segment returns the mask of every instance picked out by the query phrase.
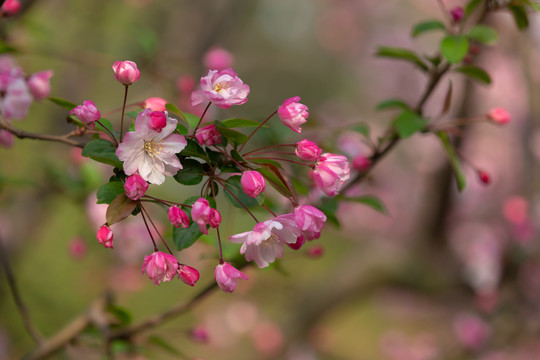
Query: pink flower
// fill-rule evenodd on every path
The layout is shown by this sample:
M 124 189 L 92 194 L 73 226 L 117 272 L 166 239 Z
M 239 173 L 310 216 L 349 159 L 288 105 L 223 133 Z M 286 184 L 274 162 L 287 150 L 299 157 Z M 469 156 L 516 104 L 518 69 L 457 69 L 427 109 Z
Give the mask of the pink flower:
M 178 263 L 176 258 L 172 255 L 168 254 L 158 251 L 157 251 L 145 257 L 142 267 L 142 273 L 146 273 L 150 279 L 154 282 L 155 285 L 159 285 L 163 281 L 170 281 L 177 273 L 178 267 Z
M 304 245 L 306 241 L 304 237 L 303 236 L 299 236 L 296 241 L 295 243 L 287 243 L 287 244 L 290 248 L 294 250 L 298 250 Z
M 10 80 L 5 91 L 6 92 L 2 102 L 0 104 L 0 108 L 3 114 L 6 119 L 21 119 L 27 116 L 28 111 L 33 99 L 26 82 L 22 77 L 17 77 L 17 78 Z
M 184 229 L 185 228 L 189 227 L 189 218 L 185 211 L 184 211 L 177 206 L 175 205 L 176 206 L 171 206 L 168 211 L 168 216 L 170 223 L 178 229 L 181 225 Z
M 191 105 L 195 106 L 207 100 L 213 103 L 220 108 L 226 109 L 234 105 L 241 105 L 245 103 L 250 90 L 249 86 L 243 83 L 241 79 L 237 75 L 231 68 L 219 71 L 215 70 L 209 70 L 207 76 L 201 78 L 201 90 L 194 91 L 191 96 Z
M 153 130 L 159 133 L 161 133 L 162 129 L 167 125 L 167 118 L 164 113 L 165 112 L 159 111 L 153 111 L 150 115 L 149 123 L 148 124 L 151 130 Z
M 87 250 L 87 245 L 84 239 L 80 237 L 73 237 L 68 244 L 68 251 L 70 256 L 78 260 L 83 258 L 86 256 L 88 249 Z
M 91 101 L 83 101 L 83 105 L 79 105 L 74 108 L 70 111 L 70 114 L 76 115 L 78 119 L 84 123 L 89 129 L 93 129 L 95 126 L 94 122 L 100 119 L 101 115 L 94 103 Z
M 0 146 L 6 148 L 10 148 L 13 146 L 14 142 L 14 135 L 11 133 L 5 130 L 0 130 Z
M 260 194 L 265 191 L 266 184 L 263 175 L 256 171 L 245 171 L 241 177 L 241 183 L 243 191 L 250 197 L 255 198 Z
M 463 7 L 459 6 L 456 7 L 450 10 L 450 14 L 454 23 L 457 23 L 462 20 L 465 14 Z
M 243 273 L 235 268 L 229 263 L 225 262 L 225 263 L 217 265 L 215 269 L 215 279 L 219 287 L 225 292 L 230 293 L 235 290 L 237 285 L 238 279 L 242 279 L 247 280 L 248 276 Z
M 320 245 L 316 245 L 308 249 L 306 253 L 307 255 L 308 256 L 312 258 L 318 258 L 324 255 L 324 247 Z
M 127 178 L 124 187 L 125 193 L 128 198 L 135 201 L 140 199 L 146 192 L 148 188 L 148 184 L 140 175 L 134 174 Z
M 364 155 L 359 155 L 355 157 L 354 157 L 353 161 L 352 166 L 355 170 L 363 172 L 364 171 L 368 170 L 371 166 L 371 162 L 370 158 Z
M 294 210 L 294 218 L 295 222 L 298 227 L 302 232 L 303 237 L 307 240 L 311 240 L 316 239 L 320 237 L 321 230 L 327 218 L 322 211 L 312 206 L 308 205 L 299 205 Z
M 314 142 L 304 139 L 296 144 L 295 152 L 298 157 L 303 160 L 308 161 L 316 161 L 321 155 L 322 151 Z
M 137 67 L 136 63 L 128 60 L 124 61 L 117 61 L 113 64 L 112 68 L 115 73 L 115 78 L 121 83 L 125 85 L 129 85 L 137 81 L 140 77 L 140 72 Z
M 99 243 L 103 245 L 107 248 L 113 248 L 113 233 L 109 226 L 105 225 L 103 225 L 98 231 L 96 236 Z
M 483 184 L 488 185 L 491 183 L 491 177 L 489 173 L 483 170 L 479 170 L 477 173 L 479 179 Z
M 20 10 L 21 6 L 21 4 L 19 0 L 6 0 L 2 5 L 0 9 L 0 12 L 9 16 L 15 15 Z
M 149 108 L 153 110 L 154 111 L 164 111 L 166 110 L 165 105 L 168 103 L 165 99 L 157 97 L 150 97 L 143 102 L 142 105 L 143 108 Z
M 502 125 L 503 125 L 509 122 L 511 118 L 510 114 L 504 109 L 502 108 L 493 108 L 493 109 L 489 111 L 487 115 L 489 119 L 490 119 L 497 124 Z
M 454 330 L 459 340 L 465 347 L 473 349 L 479 349 L 484 345 L 490 333 L 490 329 L 489 325 L 476 315 L 468 313 L 462 313 L 457 316 L 454 321 Z
M 239 253 L 245 254 L 246 261 L 250 261 L 254 260 L 260 268 L 267 267 L 270 263 L 274 262 L 276 258 L 280 258 L 283 254 L 284 248 L 284 244 L 295 244 L 301 233 L 294 220 L 294 214 L 286 214 L 275 217 L 273 220 L 269 220 L 256 224 L 252 231 L 246 232 L 231 236 L 229 239 L 234 243 L 243 243 Z
M 232 67 L 233 63 L 233 57 L 231 53 L 224 49 L 220 48 L 214 48 L 209 50 L 205 53 L 203 61 L 207 69 L 212 70 L 223 70 Z
M 180 264 L 178 268 L 177 273 L 178 277 L 185 283 L 190 286 L 194 286 L 197 281 L 199 280 L 200 276 L 198 270 L 192 267 L 186 265 Z
M 329 196 L 333 196 L 337 195 L 342 186 L 350 177 L 350 168 L 346 157 L 341 155 L 337 155 L 329 153 L 325 153 L 318 160 L 313 171 L 313 178 L 318 187 Z
M 135 131 L 126 133 L 122 143 L 120 143 L 116 151 L 116 154 L 120 160 L 124 162 L 124 172 L 128 175 L 132 175 L 138 171 L 140 176 L 145 180 L 154 184 L 162 184 L 165 180 L 165 176 L 174 176 L 182 166 L 176 154 L 178 153 L 186 146 L 187 142 L 183 135 L 176 134 L 172 134 L 176 128 L 177 120 L 167 116 L 167 125 L 163 128 L 161 132 L 157 132 L 149 126 L 152 110 L 146 109 L 139 113 L 135 121 Z
M 218 131 L 214 124 L 211 124 L 197 130 L 195 135 L 198 142 L 202 145 L 211 146 L 215 144 L 219 144 L 223 142 L 222 141 L 221 135 Z
M 202 198 L 198 198 L 192 206 L 191 215 L 193 221 L 199 224 L 199 228 L 202 233 L 208 234 L 208 231 L 206 225 L 209 225 L 213 228 L 217 228 L 221 221 L 221 215 L 216 209 L 212 209 L 209 204 L 208 200 Z
M 290 128 L 292 130 L 298 133 L 301 133 L 301 125 L 306 122 L 309 114 L 307 106 L 299 103 L 300 97 L 296 96 L 285 100 L 282 105 L 278 109 L 278 114 L 283 124 Z
M 51 88 L 50 87 L 50 79 L 53 75 L 53 70 L 48 70 L 46 71 L 42 71 L 31 75 L 27 82 L 30 91 L 35 100 L 40 101 L 48 97 L 50 93 Z

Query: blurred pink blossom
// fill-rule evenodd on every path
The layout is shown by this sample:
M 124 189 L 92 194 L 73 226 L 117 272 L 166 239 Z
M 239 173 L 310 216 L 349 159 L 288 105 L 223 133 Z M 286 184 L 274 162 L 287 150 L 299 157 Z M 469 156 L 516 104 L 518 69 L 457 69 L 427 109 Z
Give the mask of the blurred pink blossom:
M 203 61 L 205 65 L 208 70 L 222 70 L 233 67 L 234 63 L 234 58 L 230 52 L 222 48 L 216 47 L 217 48 L 212 48 L 205 53 Z

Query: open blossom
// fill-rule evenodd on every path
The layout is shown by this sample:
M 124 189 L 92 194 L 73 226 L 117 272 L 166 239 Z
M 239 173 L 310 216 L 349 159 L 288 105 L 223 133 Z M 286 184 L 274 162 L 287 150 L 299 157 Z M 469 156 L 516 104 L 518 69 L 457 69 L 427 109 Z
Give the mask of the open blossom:
M 129 176 L 124 184 L 124 188 L 126 196 L 132 200 L 136 201 L 140 199 L 146 192 L 148 188 L 148 183 L 140 176 L 136 174 Z
M 175 205 L 176 206 L 171 206 L 168 211 L 168 216 L 170 223 L 178 229 L 181 225 L 184 229 L 185 228 L 189 227 L 189 218 L 185 211 L 184 211 L 177 206 Z
M 180 264 L 178 268 L 177 273 L 178 277 L 185 283 L 190 286 L 194 286 L 197 281 L 199 280 L 200 276 L 198 270 L 192 267 L 186 265 Z
M 5 90 L 5 95 L 0 104 L 0 109 L 3 115 L 7 119 L 21 119 L 27 116 L 29 108 L 32 102 L 33 98 L 26 82 L 22 76 L 10 79 Z
M 155 283 L 153 284 L 159 285 L 163 281 L 169 281 L 177 274 L 178 264 L 177 259 L 172 255 L 168 254 L 158 251 L 157 251 L 145 257 L 142 267 L 142 273 L 146 273 L 151 280 Z
M 234 60 L 232 54 L 228 51 L 222 48 L 212 48 L 205 53 L 203 61 L 207 69 L 212 70 L 221 70 L 232 67 Z
M 50 93 L 51 89 L 50 84 L 50 79 L 53 75 L 53 70 L 48 70 L 32 74 L 28 80 L 29 89 L 31 93 L 35 100 L 40 101 L 48 97 Z
M 490 119 L 494 122 L 500 125 L 503 125 L 509 122 L 511 118 L 510 114 L 504 109 L 502 108 L 493 108 L 493 109 L 489 111 L 487 115 L 489 119 Z
M 316 161 L 321 155 L 322 151 L 314 142 L 304 139 L 296 144 L 295 152 L 298 157 L 303 160 L 308 161 Z
M 117 61 L 113 64 L 112 68 L 115 73 L 115 78 L 120 82 L 125 85 L 129 85 L 137 81 L 140 77 L 140 72 L 137 67 L 136 63 L 128 60 L 124 61 Z
M 191 105 L 195 106 L 205 101 L 205 100 L 210 101 L 220 108 L 226 109 L 234 105 L 241 105 L 245 103 L 250 90 L 249 86 L 244 83 L 231 68 L 228 68 L 220 71 L 216 70 L 209 70 L 207 76 L 201 78 L 201 89 L 193 92 L 191 96 Z
M 308 240 L 316 239 L 320 237 L 321 230 L 327 218 L 322 211 L 312 206 L 308 205 L 299 205 L 294 210 L 294 218 L 295 222 L 298 227 L 302 232 L 303 237 Z
M 350 167 L 346 157 L 341 155 L 337 155 L 329 153 L 325 153 L 318 160 L 313 171 L 313 178 L 318 187 L 329 196 L 333 196 L 337 195 L 342 186 L 350 177 Z
M 200 145 L 211 146 L 215 144 L 219 144 L 223 142 L 222 141 L 221 135 L 214 124 L 210 124 L 202 128 L 197 129 L 195 136 Z
M 300 97 L 296 96 L 285 100 L 282 105 L 278 109 L 278 115 L 283 123 L 292 130 L 298 133 L 301 133 L 301 125 L 306 122 L 309 114 L 307 106 L 299 103 Z
M 149 108 L 153 110 L 154 111 L 164 111 L 166 110 L 165 105 L 167 104 L 167 100 L 157 97 L 149 97 L 151 98 L 147 98 L 142 104 L 142 108 Z
M 238 280 L 241 279 L 247 280 L 248 276 L 243 273 L 235 268 L 229 263 L 225 262 L 225 263 L 217 265 L 215 269 L 215 279 L 219 287 L 225 292 L 229 293 L 233 292 L 236 288 Z
M 257 171 L 245 171 L 241 177 L 241 185 L 244 193 L 253 198 L 255 198 L 265 190 L 266 184 L 264 177 Z
M 208 200 L 203 198 L 199 198 L 192 206 L 191 216 L 194 222 L 198 223 L 200 231 L 205 234 L 209 234 L 206 225 L 209 225 L 213 228 L 217 228 L 221 221 L 221 215 L 217 210 L 210 207 Z
M 99 243 L 103 245 L 107 248 L 113 248 L 113 233 L 109 226 L 105 225 L 103 225 L 98 231 L 96 236 Z
M 293 214 L 285 214 L 263 222 L 259 223 L 250 231 L 234 235 L 229 238 L 233 243 L 242 243 L 240 253 L 245 255 L 246 261 L 255 261 L 260 268 L 267 267 L 270 263 L 274 262 L 276 258 L 280 258 L 283 254 L 285 244 L 295 244 L 301 233 L 296 224 Z
M 176 134 L 172 134 L 176 128 L 177 120 L 167 116 L 167 125 L 163 128 L 161 132 L 157 132 L 149 126 L 150 116 L 153 110 L 147 109 L 139 113 L 135 121 L 135 131 L 126 133 L 123 140 L 119 145 L 116 151 L 116 154 L 120 160 L 124 162 L 124 172 L 128 175 L 132 175 L 138 171 L 140 176 L 145 180 L 154 184 L 162 184 L 165 180 L 165 176 L 174 176 L 182 166 L 176 154 L 180 152 L 186 146 L 187 142 L 183 135 Z
M 94 122 L 100 119 L 101 115 L 94 103 L 88 100 L 83 102 L 83 105 L 79 105 L 74 108 L 70 111 L 70 114 L 76 115 L 78 119 L 84 123 L 89 129 L 93 129 L 95 126 Z

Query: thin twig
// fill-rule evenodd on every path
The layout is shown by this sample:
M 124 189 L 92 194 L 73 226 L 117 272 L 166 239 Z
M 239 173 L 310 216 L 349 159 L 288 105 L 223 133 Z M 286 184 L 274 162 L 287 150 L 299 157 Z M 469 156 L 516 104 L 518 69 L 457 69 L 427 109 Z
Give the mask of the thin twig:
M 71 137 L 76 136 L 77 131 L 74 131 L 67 134 L 61 135 L 53 135 L 33 133 L 18 129 L 14 127 L 6 121 L 0 117 L 0 128 L 7 131 L 11 133 L 18 138 L 21 139 L 27 138 L 48 141 L 59 142 L 73 146 L 83 148 L 85 144 L 85 142 L 76 141 L 71 139 Z

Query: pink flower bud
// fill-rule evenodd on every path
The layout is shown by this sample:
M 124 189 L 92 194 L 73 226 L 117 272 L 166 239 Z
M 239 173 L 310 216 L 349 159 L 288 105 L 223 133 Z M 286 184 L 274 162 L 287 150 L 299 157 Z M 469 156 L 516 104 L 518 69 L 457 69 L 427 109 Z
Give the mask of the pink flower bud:
M 178 268 L 177 273 L 178 277 L 185 283 L 190 286 L 194 286 L 197 281 L 199 280 L 200 276 L 199 271 L 194 268 L 186 265 L 180 264 Z
M 302 232 L 303 237 L 308 240 L 316 239 L 320 237 L 321 230 L 327 218 L 322 211 L 312 206 L 308 205 L 299 205 L 294 210 L 294 218 L 295 222 L 298 227 Z
M 358 171 L 363 172 L 367 170 L 371 167 L 371 162 L 370 158 L 364 155 L 358 155 L 353 159 L 352 166 L 354 169 Z
M 50 79 L 53 75 L 53 71 L 49 70 L 45 71 L 42 71 L 31 75 L 27 82 L 30 91 L 32 95 L 37 101 L 41 101 L 49 96 L 51 88 L 50 87 Z
M 324 247 L 320 245 L 316 245 L 308 249 L 306 254 L 310 257 L 315 258 L 317 258 L 323 256 L 324 252 Z
M 233 66 L 233 57 L 231 53 L 224 49 L 220 48 L 214 48 L 209 50 L 205 53 L 203 61 L 207 69 L 212 70 L 223 70 Z
M 109 226 L 105 225 L 103 225 L 98 231 L 96 236 L 99 243 L 103 245 L 107 248 L 113 248 L 113 233 Z
M 208 224 L 213 228 L 217 228 L 220 225 L 221 221 L 221 216 L 219 212 L 215 209 L 211 209 L 210 214 L 210 216 L 208 220 Z
M 490 174 L 488 172 L 481 170 L 480 169 L 477 173 L 479 179 L 483 184 L 488 185 L 490 184 L 491 180 Z
M 328 153 L 324 153 L 318 160 L 313 171 L 313 178 L 318 187 L 329 196 L 333 196 L 337 195 L 342 186 L 350 177 L 350 167 L 345 156 Z
M 0 9 L 0 12 L 9 16 L 16 15 L 14 14 L 18 13 L 21 7 L 21 4 L 19 0 L 5 0 Z
M 456 23 L 460 22 L 463 18 L 465 14 L 463 7 L 459 6 L 450 10 L 450 14 L 454 23 Z
M 84 258 L 87 253 L 87 245 L 85 241 L 80 237 L 76 237 L 72 239 L 71 239 L 68 245 L 68 251 L 70 256 L 77 260 Z
M 300 103 L 299 102 L 301 98 L 297 96 L 285 100 L 282 105 L 278 109 L 278 115 L 283 123 L 292 130 L 298 133 L 301 133 L 301 125 L 306 122 L 309 114 L 307 106 Z
M 142 267 L 142 273 L 146 273 L 150 279 L 154 282 L 155 285 L 159 285 L 163 281 L 170 281 L 177 273 L 178 268 L 178 264 L 177 260 L 174 256 L 158 251 L 157 251 L 145 257 Z
M 242 279 L 247 280 L 248 276 L 243 273 L 235 268 L 229 263 L 225 262 L 225 263 L 217 265 L 215 269 L 215 279 L 219 287 L 225 292 L 230 293 L 235 290 L 237 285 L 238 279 Z
M 149 108 L 153 110 L 154 111 L 164 111 L 166 110 L 165 105 L 168 103 L 165 99 L 157 97 L 150 97 L 143 102 L 142 105 L 143 108 Z
M 208 331 L 204 328 L 199 326 L 199 327 L 192 328 L 190 332 L 191 339 L 197 342 L 207 342 L 209 338 Z
M 504 109 L 502 108 L 493 108 L 493 109 L 489 111 L 487 115 L 489 119 L 490 119 L 495 123 L 501 125 L 503 125 L 509 122 L 511 118 L 510 114 Z
M 128 177 L 125 182 L 124 187 L 125 193 L 128 198 L 135 201 L 140 199 L 146 192 L 148 188 L 148 183 L 139 175 L 135 174 Z
M 223 142 L 222 141 L 221 135 L 218 131 L 214 124 L 211 124 L 197 130 L 195 135 L 198 142 L 202 145 L 211 146 L 215 144 L 219 144 Z
M 462 313 L 454 321 L 454 330 L 459 340 L 465 347 L 473 349 L 478 349 L 482 347 L 490 334 L 490 329 L 489 325 L 476 315 L 467 313 Z
M 264 177 L 260 173 L 256 171 L 245 171 L 241 177 L 241 183 L 243 191 L 250 197 L 255 198 L 265 190 L 266 185 Z
M 217 210 L 211 208 L 207 199 L 199 198 L 192 206 L 191 215 L 194 222 L 198 223 L 200 231 L 205 234 L 209 234 L 206 225 L 209 225 L 214 228 L 218 227 L 221 221 L 221 216 Z
M 77 106 L 70 111 L 70 114 L 74 115 L 90 129 L 93 129 L 95 126 L 94 122 L 100 119 L 101 115 L 94 103 L 91 101 L 84 101 L 83 105 Z
M 321 155 L 322 151 L 315 143 L 305 139 L 296 144 L 296 148 L 295 152 L 298 157 L 303 160 L 308 161 L 316 161 Z
M 128 60 L 124 61 L 117 61 L 113 64 L 112 68 L 115 73 L 115 78 L 121 83 L 125 85 L 129 85 L 137 81 L 140 77 L 140 72 L 137 67 L 136 63 Z
M 181 225 L 184 229 L 185 228 L 189 227 L 189 218 L 185 211 L 184 211 L 177 206 L 176 205 L 171 207 L 170 207 L 168 212 L 168 216 L 170 223 L 178 229 Z
M 304 245 L 306 241 L 304 237 L 303 236 L 299 236 L 296 240 L 296 242 L 294 243 L 287 243 L 287 244 L 290 248 L 294 250 L 298 250 Z
M 13 146 L 14 142 L 14 135 L 11 133 L 5 130 L 0 130 L 0 146 L 6 148 L 10 148 Z
M 161 111 L 153 111 L 150 115 L 149 123 L 148 124 L 149 128 L 159 133 L 161 133 L 162 129 L 167 125 L 167 118 L 163 112 Z

